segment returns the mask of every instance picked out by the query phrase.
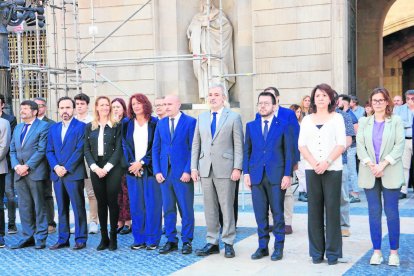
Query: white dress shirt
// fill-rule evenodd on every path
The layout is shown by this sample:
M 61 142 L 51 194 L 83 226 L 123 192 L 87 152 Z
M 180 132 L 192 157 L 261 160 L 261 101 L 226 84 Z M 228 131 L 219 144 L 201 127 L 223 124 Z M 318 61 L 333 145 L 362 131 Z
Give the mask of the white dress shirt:
M 66 125 L 64 121 L 62 121 L 61 139 L 62 143 L 63 143 L 65 136 L 69 127 L 71 122 L 72 122 L 73 118 L 73 116 L 68 123 L 67 121 Z
M 98 144 L 98 156 L 103 157 L 104 155 L 104 134 L 105 126 L 107 125 L 112 128 L 113 125 L 112 124 L 109 120 L 105 125 L 99 124 Z M 114 166 L 114 165 L 108 162 L 104 165 L 103 169 L 105 169 L 108 173 Z M 94 162 L 90 167 L 93 172 L 98 167 Z
M 268 131 L 270 131 L 270 127 L 272 123 L 274 116 L 269 117 L 271 118 L 265 119 L 262 117 L 261 118 L 261 124 L 262 130 L 262 134 L 264 134 L 264 132 L 265 122 L 263 121 L 267 120 L 268 122 Z
M 220 120 L 224 107 L 223 107 L 219 110 L 215 112 L 217 112 L 216 117 L 216 131 Z M 213 112 L 211 109 L 210 114 L 211 112 L 210 119 L 212 123 L 213 117 Z
M 179 120 L 181 116 L 181 112 L 179 112 L 174 118 L 173 116 L 174 120 L 174 131 L 175 131 Z M 171 131 L 171 118 L 169 118 L 169 128 Z

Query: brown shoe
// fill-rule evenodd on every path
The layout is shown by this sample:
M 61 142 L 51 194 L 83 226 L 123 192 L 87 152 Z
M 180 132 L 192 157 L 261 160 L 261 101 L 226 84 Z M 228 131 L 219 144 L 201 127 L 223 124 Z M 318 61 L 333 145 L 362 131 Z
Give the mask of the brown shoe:
M 349 230 L 347 229 L 343 229 L 342 231 L 341 229 L 342 237 L 349 237 L 351 234 Z
M 293 233 L 293 230 L 291 225 L 285 225 L 285 235 L 288 235 Z

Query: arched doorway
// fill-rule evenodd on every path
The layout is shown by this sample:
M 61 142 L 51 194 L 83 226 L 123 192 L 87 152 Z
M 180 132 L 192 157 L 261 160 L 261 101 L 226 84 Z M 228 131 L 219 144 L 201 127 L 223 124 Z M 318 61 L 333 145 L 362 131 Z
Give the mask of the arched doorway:
M 357 23 L 356 64 L 356 93 L 362 102 L 366 101 L 373 88 L 383 85 L 383 27 L 385 18 L 390 8 L 396 0 L 357 0 L 356 19 Z
M 414 89 L 414 57 L 411 57 L 411 58 L 402 63 L 403 71 L 402 83 L 403 87 L 402 91 L 403 93 L 406 91 L 410 89 Z

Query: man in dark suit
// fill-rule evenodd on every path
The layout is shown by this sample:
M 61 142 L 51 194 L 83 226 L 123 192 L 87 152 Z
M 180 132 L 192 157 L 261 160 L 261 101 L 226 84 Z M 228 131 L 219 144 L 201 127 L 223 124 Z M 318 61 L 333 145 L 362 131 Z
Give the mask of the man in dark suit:
M 14 184 L 14 173 L 11 167 L 9 151 L 6 156 L 7 159 L 7 163 L 9 167 L 9 171 L 5 177 L 5 192 L 7 199 L 8 221 L 8 234 L 13 234 L 17 233 L 17 228 L 15 223 L 16 217 L 16 200 Z M 7 120 L 9 122 L 11 130 L 11 136 L 13 133 L 13 131 L 17 124 L 17 121 L 15 116 L 8 114 L 3 111 L 5 104 L 5 98 L 3 94 L 0 94 L 0 117 Z M 3 202 L 3 198 L 0 199 L 0 204 L 4 203 Z
M 35 249 L 42 249 L 46 247 L 47 231 L 48 226 L 46 215 L 43 183 L 47 176 L 47 161 L 45 156 L 48 130 L 48 124 L 36 118 L 38 110 L 37 104 L 33 101 L 25 100 L 20 104 L 20 117 L 24 122 L 17 125 L 13 134 L 10 147 L 10 152 L 11 164 L 15 172 L 14 179 L 19 201 L 19 210 L 22 227 L 22 239 L 10 248 L 17 249 L 35 245 Z
M 263 92 L 259 94 L 258 103 L 259 112 L 261 117 L 247 124 L 246 129 L 243 164 L 244 180 L 245 184 L 252 189 L 252 199 L 256 221 L 258 225 L 259 247 L 251 257 L 253 259 L 258 259 L 269 255 L 268 244 L 270 239 L 269 232 L 269 219 L 268 214 L 269 206 L 272 213 L 274 222 L 273 231 L 275 238 L 274 251 L 271 258 L 274 261 L 282 259 L 285 238 L 284 205 L 284 200 L 286 189 L 290 187 L 294 161 L 293 132 L 286 122 L 277 119 L 274 113 L 276 106 L 276 98 L 271 92 Z
M 49 177 L 44 182 L 45 188 L 45 197 L 46 211 L 48 223 L 48 233 L 50 234 L 56 232 L 56 223 L 54 220 L 55 213 L 54 208 L 54 202 L 52 186 L 52 182 Z M 46 99 L 39 97 L 33 99 L 38 105 L 38 113 L 37 118 L 48 123 L 49 127 L 57 122 L 51 119 L 46 116 L 47 104 Z M 50 167 L 49 170 L 50 172 Z
M 263 91 L 272 93 L 276 98 L 276 106 L 274 114 L 278 120 L 287 123 L 291 127 L 293 132 L 294 152 L 294 170 L 297 170 L 297 165 L 300 160 L 300 154 L 298 148 L 298 141 L 300 128 L 295 112 L 287 108 L 280 106 L 280 94 L 277 88 L 273 87 L 268 87 Z M 285 196 L 284 206 L 285 226 L 285 234 L 292 234 L 292 219 L 293 215 L 294 201 L 293 193 L 294 189 L 291 185 L 286 191 Z M 256 114 L 256 119 L 261 117 L 259 113 Z
M 84 157 L 83 150 L 84 140 L 85 124 L 79 121 L 73 117 L 75 103 L 70 97 L 61 97 L 58 102 L 58 110 L 62 121 L 51 126 L 48 136 L 47 151 L 47 158 L 51 169 L 51 179 L 54 183 L 54 188 L 57 200 L 59 219 L 59 238 L 56 244 L 49 248 L 52 250 L 69 247 L 70 230 L 69 219 L 69 203 L 71 203 L 75 219 L 75 245 L 72 249 L 77 250 L 85 248 L 87 239 L 87 221 L 85 205 L 85 200 L 83 192 L 86 175 L 86 171 L 83 159 Z
M 166 231 L 167 243 L 159 250 L 160 254 L 165 254 L 178 249 L 178 243 L 176 226 L 177 216 L 177 204 L 181 210 L 182 220 L 182 227 L 181 236 L 183 244 L 182 251 L 183 255 L 192 253 L 192 243 L 194 228 L 194 212 L 193 208 L 194 198 L 194 185 L 191 179 L 191 150 L 196 120 L 180 111 L 181 104 L 178 97 L 172 95 L 165 97 L 164 101 L 167 117 L 159 121 L 155 133 L 153 147 L 153 167 L 157 182 L 161 184 L 161 188 L 164 214 L 164 220 Z

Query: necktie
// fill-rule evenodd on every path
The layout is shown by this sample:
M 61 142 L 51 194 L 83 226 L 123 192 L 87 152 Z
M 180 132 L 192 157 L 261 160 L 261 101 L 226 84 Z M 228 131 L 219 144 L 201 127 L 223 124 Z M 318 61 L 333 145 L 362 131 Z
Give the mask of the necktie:
M 265 124 L 263 134 L 265 142 L 266 141 L 269 130 L 268 123 L 270 121 L 266 120 L 264 122 Z
M 174 127 L 174 120 L 176 119 L 172 118 L 170 119 L 171 123 L 170 131 L 171 137 L 171 141 L 174 135 L 175 130 Z
M 213 138 L 216 131 L 216 118 L 217 112 L 214 112 L 212 113 L 213 117 L 211 124 L 211 132 Z
M 20 144 L 22 144 L 24 140 L 26 134 L 28 130 L 28 127 L 32 124 L 25 124 L 22 131 L 20 138 Z

